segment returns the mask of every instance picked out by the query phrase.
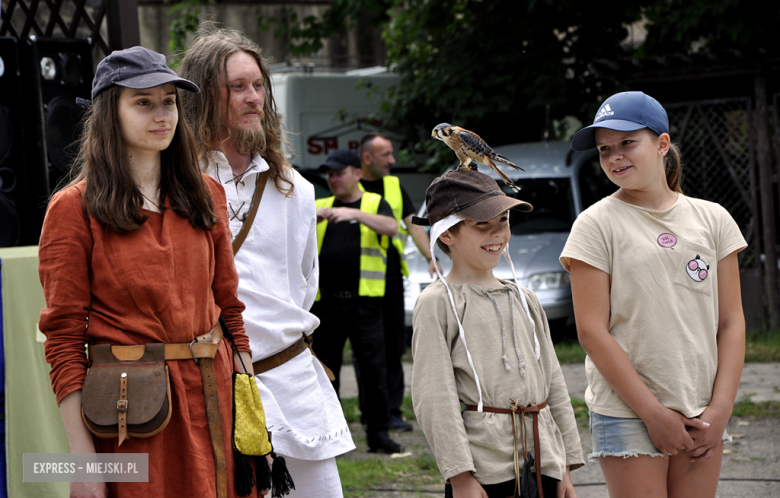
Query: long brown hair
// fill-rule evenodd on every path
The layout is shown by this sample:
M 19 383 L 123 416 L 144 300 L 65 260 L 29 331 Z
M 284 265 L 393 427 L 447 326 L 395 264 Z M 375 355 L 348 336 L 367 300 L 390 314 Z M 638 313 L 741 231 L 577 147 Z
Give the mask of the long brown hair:
M 664 157 L 664 164 L 667 183 L 670 189 L 675 192 L 683 193 L 681 188 L 682 172 L 682 156 L 679 147 L 670 141 L 670 145 L 668 153 Z M 660 135 L 648 127 L 647 130 L 656 141 Z
M 266 95 L 263 108 L 263 115 L 261 123 L 266 135 L 266 147 L 262 154 L 270 168 L 269 176 L 273 180 L 278 191 L 288 196 L 292 195 L 295 186 L 290 179 L 292 166 L 283 153 L 282 148 L 283 140 L 279 116 L 273 95 L 269 62 L 261 56 L 262 49 L 242 33 L 229 29 L 215 29 L 211 25 L 199 30 L 196 42 L 186 53 L 179 67 L 180 76 L 193 82 L 202 89 L 199 95 L 187 95 L 183 97 L 183 106 L 185 118 L 194 129 L 199 156 L 203 156 L 214 150 L 221 150 L 225 131 L 229 131 L 228 101 L 223 106 L 220 100 L 221 88 L 226 88 L 229 96 L 230 90 L 226 80 L 226 69 L 227 59 L 236 52 L 245 52 L 253 57 L 261 71 Z
M 95 96 L 92 106 L 87 112 L 79 149 L 74 168 L 75 176 L 70 185 L 86 180 L 86 186 L 82 200 L 85 211 L 102 224 L 118 233 L 127 233 L 140 228 L 148 217 L 140 212 L 144 199 L 132 176 L 129 158 L 121 133 L 118 114 L 119 96 L 123 89 L 115 85 Z M 171 143 L 161 154 L 160 200 L 169 197 L 172 210 L 189 220 L 193 227 L 206 230 L 213 229 L 216 217 L 210 194 L 200 173 L 197 152 L 192 132 L 184 119 L 180 118 Z M 182 112 L 177 90 L 176 105 L 180 117 Z M 167 209 L 159 202 L 163 212 Z

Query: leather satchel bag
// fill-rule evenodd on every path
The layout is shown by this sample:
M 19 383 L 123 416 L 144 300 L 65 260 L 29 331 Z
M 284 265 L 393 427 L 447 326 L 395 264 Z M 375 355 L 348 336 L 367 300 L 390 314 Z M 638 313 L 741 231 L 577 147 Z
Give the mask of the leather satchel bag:
M 119 438 L 119 446 L 126 438 L 149 438 L 161 432 L 169 423 L 172 412 L 170 383 L 168 369 L 165 363 L 165 343 L 132 346 L 137 358 L 128 358 L 127 347 L 105 344 L 92 347 L 90 355 L 92 364 L 87 372 L 82 391 L 82 418 L 88 430 L 98 438 Z M 121 360 L 114 353 L 111 347 L 122 348 Z

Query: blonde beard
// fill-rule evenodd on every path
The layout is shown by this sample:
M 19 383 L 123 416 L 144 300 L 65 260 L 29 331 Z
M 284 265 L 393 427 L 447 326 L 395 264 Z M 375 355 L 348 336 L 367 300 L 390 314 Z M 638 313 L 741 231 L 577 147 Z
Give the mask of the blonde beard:
M 257 155 L 263 155 L 266 150 L 266 135 L 263 126 L 256 130 L 232 129 L 230 133 L 230 138 L 236 150 L 241 156 L 250 157 Z

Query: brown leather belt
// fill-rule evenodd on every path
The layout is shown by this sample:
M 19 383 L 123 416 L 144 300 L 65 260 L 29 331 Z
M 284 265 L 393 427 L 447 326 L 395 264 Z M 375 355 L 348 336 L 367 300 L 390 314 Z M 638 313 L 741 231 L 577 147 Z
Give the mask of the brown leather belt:
M 527 449 L 524 414 L 531 414 L 533 418 L 533 435 L 537 485 L 538 487 L 539 498 L 544 498 L 541 480 L 541 471 L 540 448 L 538 429 L 538 417 L 539 411 L 547 406 L 546 401 L 539 404 L 530 403 L 526 406 L 518 405 L 515 400 L 511 400 L 510 408 L 483 407 L 482 412 L 500 413 L 512 415 L 512 419 L 514 442 L 514 461 L 516 480 L 516 491 L 520 490 L 520 471 L 518 454 L 517 431 L 517 427 L 516 422 L 517 416 L 521 416 L 521 435 L 523 439 L 523 452 L 524 458 L 527 453 Z M 478 411 L 477 405 L 466 405 L 465 409 L 471 411 Z
M 200 367 L 204 392 L 205 405 L 215 464 L 217 498 L 227 498 L 227 471 L 219 401 L 216 381 L 213 368 L 213 361 L 224 334 L 218 322 L 207 334 L 197 337 L 190 343 L 164 344 L 165 360 L 194 360 Z M 111 346 L 111 352 L 116 358 L 122 361 L 132 361 L 140 359 L 143 355 L 146 345 L 129 345 L 127 346 Z M 92 358 L 94 346 L 89 345 L 87 354 Z
M 253 363 L 254 376 L 263 373 L 279 366 L 292 359 L 307 349 L 311 350 L 313 356 L 316 358 L 312 349 L 313 339 L 304 333 L 300 339 L 284 350 L 276 354 Z M 319 361 L 330 381 L 335 380 L 335 377 L 330 369 Z

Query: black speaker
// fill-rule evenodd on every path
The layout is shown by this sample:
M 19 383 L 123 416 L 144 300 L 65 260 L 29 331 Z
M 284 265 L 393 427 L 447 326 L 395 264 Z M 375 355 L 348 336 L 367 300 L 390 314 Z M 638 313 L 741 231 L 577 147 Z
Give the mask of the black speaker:
M 43 144 L 43 114 L 40 96 L 30 94 L 23 77 L 29 70 L 25 68 L 20 44 L 15 38 L 1 37 L 0 42 L 0 247 L 37 244 L 45 208 L 45 203 L 49 193 L 45 151 Z
M 85 109 L 75 102 L 77 97 L 90 100 L 93 75 L 91 41 L 86 39 L 31 38 L 24 41 L 25 60 L 35 65 L 37 71 L 23 72 L 23 81 L 31 88 L 38 87 L 43 110 L 43 134 L 47 159 L 48 187 L 52 193 L 59 187 L 70 171 L 77 149 L 75 142 L 79 139 L 82 129 L 82 121 Z

